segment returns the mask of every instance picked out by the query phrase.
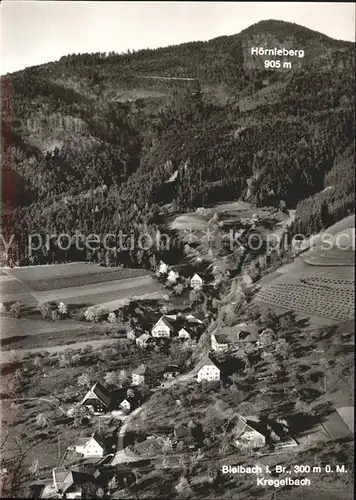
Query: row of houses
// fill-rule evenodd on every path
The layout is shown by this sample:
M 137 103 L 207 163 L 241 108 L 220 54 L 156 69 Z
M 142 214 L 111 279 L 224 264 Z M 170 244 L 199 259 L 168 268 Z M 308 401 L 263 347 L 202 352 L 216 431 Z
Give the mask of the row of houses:
M 183 340 L 189 340 L 196 336 L 198 330 L 203 324 L 204 322 L 192 315 L 187 315 L 183 317 L 178 315 L 162 315 L 159 319 L 153 326 L 150 333 L 137 333 L 139 332 L 131 328 L 127 333 L 127 338 L 130 340 L 135 342 L 139 347 L 146 347 L 149 343 L 153 343 L 155 339 L 165 338 L 168 339 L 175 337 L 177 337 Z
M 179 278 L 179 274 L 173 270 L 170 270 L 168 265 L 162 261 L 160 261 L 157 272 L 157 276 L 163 276 L 167 275 L 167 281 L 171 282 L 172 284 L 177 282 L 178 278 Z M 198 274 L 196 273 L 189 279 L 190 287 L 195 290 L 198 290 L 202 288 L 204 284 L 204 279 Z

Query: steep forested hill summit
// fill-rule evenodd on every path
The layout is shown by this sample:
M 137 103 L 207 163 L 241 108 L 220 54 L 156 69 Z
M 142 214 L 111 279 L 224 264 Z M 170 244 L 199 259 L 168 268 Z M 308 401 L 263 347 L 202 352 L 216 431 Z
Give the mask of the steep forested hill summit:
M 33 230 L 56 231 L 111 232 L 115 227 L 139 229 L 142 225 L 159 225 L 161 207 L 169 202 L 172 210 L 188 210 L 202 205 L 243 197 L 256 204 L 278 204 L 282 198 L 290 208 L 324 190 L 326 179 L 338 179 L 338 185 L 323 195 L 323 202 L 331 202 L 330 212 L 350 210 L 353 185 L 337 173 L 339 167 L 348 172 L 352 158 L 342 156 L 354 140 L 354 86 L 355 44 L 336 40 L 298 25 L 272 20 L 260 22 L 235 35 L 156 49 L 147 49 L 125 54 L 106 53 L 74 54 L 62 57 L 59 61 L 25 69 L 2 78 L 3 200 L 11 204 L 15 199 L 20 206 L 7 219 L 7 226 L 23 237 Z M 263 63 L 272 56 L 251 56 L 253 46 L 268 48 L 284 48 L 304 51 L 304 57 L 277 57 L 291 62 L 291 68 L 266 70 Z M 341 200 L 329 199 L 333 192 L 344 193 Z M 9 188 L 16 171 L 16 194 Z M 318 215 L 321 204 L 315 200 L 311 203 Z M 174 182 L 166 183 L 173 176 Z

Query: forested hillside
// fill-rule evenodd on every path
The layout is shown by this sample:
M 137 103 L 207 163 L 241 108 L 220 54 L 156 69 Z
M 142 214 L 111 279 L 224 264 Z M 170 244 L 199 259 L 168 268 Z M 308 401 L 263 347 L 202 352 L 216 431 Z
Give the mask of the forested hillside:
M 161 227 L 165 216 L 162 206 L 168 203 L 173 211 L 193 209 L 199 206 L 242 197 L 258 205 L 277 205 L 283 199 L 289 208 L 296 208 L 304 230 L 309 231 L 320 225 L 326 212 L 329 224 L 354 209 L 352 176 L 354 125 L 354 44 L 335 40 L 297 25 L 276 21 L 262 21 L 237 35 L 154 50 L 145 50 L 125 54 L 105 53 L 69 55 L 56 62 L 30 68 L 2 77 L 2 120 L 3 202 L 16 209 L 3 220 L 5 233 L 14 233 L 19 243 L 16 259 L 21 263 L 52 262 L 66 260 L 87 259 L 110 265 L 122 263 L 150 267 L 155 250 L 119 252 L 115 255 L 102 249 L 64 252 L 54 248 L 42 252 L 29 261 L 25 254 L 27 235 L 32 232 L 97 234 L 138 233 L 145 227 L 150 233 Z M 263 61 L 269 56 L 250 56 L 251 46 L 276 47 L 304 50 L 305 58 L 291 57 L 292 69 L 264 70 Z

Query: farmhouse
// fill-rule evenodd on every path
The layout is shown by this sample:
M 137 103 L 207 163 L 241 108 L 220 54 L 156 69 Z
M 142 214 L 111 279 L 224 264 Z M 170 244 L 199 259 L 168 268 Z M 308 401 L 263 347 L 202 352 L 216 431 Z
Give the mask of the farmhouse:
M 266 435 L 261 429 L 256 420 L 251 418 L 244 418 L 240 416 L 238 422 L 232 433 L 233 435 L 233 444 L 238 448 L 259 448 L 265 446 L 266 442 Z
M 179 375 L 179 372 L 178 365 L 168 365 L 164 370 L 163 374 L 163 378 L 166 380 L 171 380 Z
M 253 342 L 253 343 L 258 341 L 258 328 L 253 324 L 242 323 L 231 327 L 226 327 L 218 330 L 218 332 L 213 332 L 211 336 L 211 347 L 213 351 L 219 352 L 223 352 L 230 348 L 235 346 L 242 342 Z
M 168 272 L 168 267 L 166 263 L 165 263 L 161 260 L 159 264 L 158 271 L 158 273 L 163 274 L 167 274 Z
M 101 384 L 98 381 L 87 393 L 84 397 L 80 404 L 81 405 L 87 407 L 89 411 L 97 415 L 101 414 L 110 410 L 112 404 L 111 393 Z
M 193 289 L 201 289 L 203 285 L 203 281 L 201 277 L 197 274 L 194 274 L 190 281 L 190 284 Z
M 200 382 L 203 380 L 211 381 L 215 381 L 220 380 L 220 376 L 221 372 L 215 363 L 207 356 L 196 366 L 197 374 L 197 381 Z
M 152 375 L 150 369 L 144 364 L 143 364 L 135 370 L 133 371 L 132 376 L 132 385 L 137 386 L 143 384 L 147 384 L 151 383 L 152 377 Z
M 204 323 L 200 319 L 195 316 L 191 314 L 189 314 L 185 316 L 185 320 L 189 323 L 187 324 L 196 324 L 201 325 Z
M 148 343 L 151 338 L 149 334 L 145 334 L 145 333 L 136 338 L 136 344 L 140 347 L 146 347 Z
M 63 488 L 63 483 L 68 474 L 68 470 L 64 467 L 57 467 L 52 469 L 53 485 L 56 492 L 61 493 Z
M 94 478 L 92 474 L 88 472 L 85 468 L 74 467 L 70 472 L 69 470 L 66 477 L 63 482 L 62 492 L 65 496 L 66 499 L 84 498 L 85 494 L 83 488 L 85 484 L 89 483 L 94 484 Z
M 234 344 L 233 337 L 229 333 L 225 332 L 222 332 L 218 333 L 212 333 L 211 338 L 211 347 L 213 351 L 219 352 L 223 352 L 225 351 Z M 236 339 L 236 334 L 235 336 L 235 341 Z
M 104 440 L 98 433 L 94 433 L 90 438 L 85 438 L 79 439 L 73 447 L 69 447 L 69 449 L 74 449 L 77 453 L 81 454 L 85 457 L 103 457 L 106 448 Z
M 259 331 L 258 327 L 254 324 L 241 323 L 237 325 L 236 325 L 235 329 L 236 327 L 237 342 L 257 342 L 258 340 L 258 335 Z
M 178 333 L 178 337 L 184 339 L 191 339 L 191 335 L 190 334 L 185 328 L 181 328 Z
M 162 337 L 169 338 L 173 332 L 174 330 L 173 326 L 171 324 L 165 316 L 162 316 L 153 327 L 151 331 L 152 335 L 152 337 L 159 338 L 157 337 Z
M 127 331 L 126 336 L 128 340 L 136 341 L 136 340 L 138 336 L 135 330 L 131 329 Z
M 352 439 L 354 432 L 354 407 L 349 406 L 336 409 L 324 419 L 322 423 L 318 424 L 317 428 L 313 432 L 313 440 L 320 441 L 324 441 L 344 439 Z

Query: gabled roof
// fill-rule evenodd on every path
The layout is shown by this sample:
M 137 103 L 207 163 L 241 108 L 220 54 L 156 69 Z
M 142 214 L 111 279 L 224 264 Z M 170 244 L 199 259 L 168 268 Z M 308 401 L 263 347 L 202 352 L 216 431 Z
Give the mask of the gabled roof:
M 189 314 L 185 316 L 185 318 L 188 322 L 189 323 L 195 323 L 202 324 L 203 322 L 198 318 L 191 314 Z
M 241 323 L 241 324 L 235 326 L 238 337 L 237 338 L 238 341 L 257 341 L 258 339 L 258 335 L 259 331 L 258 327 L 254 324 L 249 324 Z
M 167 365 L 164 370 L 164 373 L 169 373 L 178 372 L 179 370 L 178 365 L 170 364 L 171 365 Z
M 173 327 L 166 317 L 163 315 L 156 323 L 152 328 L 153 329 L 157 327 L 159 325 L 163 323 L 166 326 L 171 330 L 175 329 Z
M 199 362 L 195 368 L 195 371 L 199 371 L 202 367 L 207 366 L 214 366 L 220 370 L 216 363 L 215 363 L 210 359 L 209 355 L 207 355 Z
M 63 483 L 68 474 L 68 470 L 66 468 L 62 467 L 55 467 L 57 468 L 53 468 L 52 473 L 54 485 L 56 489 L 61 490 L 63 486 Z
M 221 331 L 220 332 L 220 333 L 214 334 L 215 340 L 216 338 L 217 343 L 222 344 L 230 344 L 237 340 L 236 332 L 234 336 L 229 334 L 229 332 Z
M 201 277 L 202 276 L 200 276 L 196 273 L 192 276 L 191 280 L 196 279 L 200 280 L 198 281 L 203 281 Z
M 99 382 L 98 382 L 93 386 L 92 390 L 94 393 L 105 405 L 110 406 L 111 402 L 111 394 L 106 387 Z
M 145 375 L 149 370 L 150 369 L 146 366 L 148 365 L 140 365 L 139 367 L 135 369 L 132 373 L 136 375 Z
M 354 408 L 353 406 L 350 406 L 346 407 L 341 407 L 336 409 L 337 412 L 345 423 L 352 433 L 353 435 L 354 433 Z
M 327 439 L 335 440 L 340 439 L 352 438 L 352 432 L 339 413 L 335 410 L 329 415 L 327 417 L 320 425 L 321 430 Z
M 183 327 L 178 331 L 178 334 L 183 333 L 188 333 L 186 334 L 190 335 L 189 331 L 187 329 Z
M 82 485 L 87 482 L 93 479 L 93 475 L 88 471 L 86 469 L 76 468 L 78 470 L 73 469 L 69 471 L 64 481 L 63 489 L 63 493 L 65 493 L 68 489 L 74 485 Z
M 105 449 L 106 445 L 105 443 L 105 439 L 97 432 L 95 432 L 92 436 L 92 437 L 98 444 L 102 449 Z
M 247 417 L 246 418 L 239 416 L 238 422 L 233 431 L 234 435 L 234 438 L 237 439 L 243 435 L 246 431 L 254 431 L 265 437 L 267 433 L 263 433 L 263 429 L 259 423 L 254 420 Z
M 136 340 L 145 341 L 149 339 L 150 337 L 150 335 L 145 333 L 141 334 L 139 337 L 138 336 Z

